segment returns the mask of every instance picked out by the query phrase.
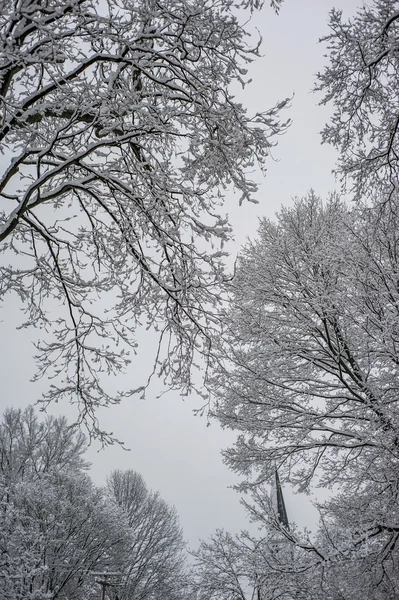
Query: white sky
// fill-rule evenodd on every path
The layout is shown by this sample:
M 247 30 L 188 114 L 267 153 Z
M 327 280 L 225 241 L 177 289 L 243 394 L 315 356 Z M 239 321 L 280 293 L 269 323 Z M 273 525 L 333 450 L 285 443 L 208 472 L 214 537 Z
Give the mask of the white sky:
M 316 72 L 322 70 L 325 48 L 317 40 L 327 32 L 327 16 L 332 7 L 341 8 L 349 16 L 362 1 L 358 0 L 285 0 L 278 18 L 268 6 L 255 15 L 253 25 L 259 29 L 263 39 L 263 57 L 251 66 L 250 72 L 253 82 L 239 96 L 241 102 L 252 112 L 265 110 L 284 98 L 295 94 L 291 107 L 286 113 L 294 122 L 273 153 L 277 161 L 270 161 L 266 179 L 256 175 L 261 184 L 258 196 L 259 204 L 237 207 L 237 198 L 232 198 L 227 206 L 235 232 L 236 242 L 230 246 L 234 255 L 246 238 L 256 234 L 258 216 L 272 216 L 280 206 L 290 204 L 294 196 L 304 196 L 311 187 L 323 197 L 336 186 L 331 171 L 334 167 L 335 153 L 331 148 L 320 145 L 319 132 L 332 109 L 317 107 L 318 97 L 311 93 Z M 116 446 L 98 453 L 95 446 L 90 448 L 88 457 L 92 464 L 92 477 L 100 485 L 112 469 L 134 469 L 141 473 L 150 487 L 159 491 L 166 501 L 176 506 L 187 539 L 193 547 L 199 538 L 208 537 L 216 527 L 235 531 L 248 526 L 238 495 L 227 487 L 235 484 L 236 478 L 222 463 L 220 449 L 229 446 L 235 437 L 229 432 L 222 432 L 215 422 L 206 428 L 206 420 L 193 416 L 192 410 L 202 404 L 198 398 L 182 399 L 172 393 L 156 400 L 160 385 L 154 384 L 145 400 L 135 399 L 101 412 L 100 419 L 103 427 L 125 442 L 128 452 Z M 15 311 L 11 300 L 5 300 L 0 313 L 0 348 L 1 382 L 0 413 L 8 406 L 23 407 L 37 400 L 47 385 L 29 383 L 34 371 L 32 340 L 35 332 L 14 331 L 24 318 Z M 310 526 L 314 517 L 309 498 L 296 496 L 285 490 L 289 518 Z M 134 388 L 134 371 L 145 369 L 149 351 L 144 351 L 128 375 Z M 52 408 L 49 412 L 71 415 L 70 406 L 61 405 Z M 150 335 L 144 342 L 150 349 L 153 341 Z

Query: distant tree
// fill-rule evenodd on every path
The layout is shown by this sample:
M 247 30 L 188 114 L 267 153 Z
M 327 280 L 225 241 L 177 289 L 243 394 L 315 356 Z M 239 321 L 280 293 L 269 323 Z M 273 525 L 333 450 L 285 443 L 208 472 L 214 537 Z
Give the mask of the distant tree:
M 143 600 L 159 598 L 166 598 L 170 600 L 179 600 L 185 597 L 187 586 L 187 574 L 185 568 L 185 546 L 177 514 L 174 508 L 170 507 L 158 494 L 149 491 L 141 475 L 133 471 L 115 471 L 109 476 L 107 488 L 110 500 L 116 504 L 128 526 L 125 532 L 127 537 L 126 547 L 123 557 L 119 557 L 116 564 L 121 574 L 118 595 L 121 600 Z
M 88 465 L 81 456 L 86 448 L 83 434 L 67 423 L 66 419 L 49 417 L 40 421 L 31 406 L 24 411 L 7 409 L 0 428 L 0 600 L 38 600 L 45 599 L 91 600 L 98 597 L 98 586 L 91 572 L 117 571 L 112 590 L 120 600 L 161 600 L 181 600 L 188 588 L 184 540 L 175 509 L 171 507 L 156 493 L 149 491 L 141 475 L 132 471 L 114 471 L 109 477 L 106 489 L 95 487 L 87 473 Z
M 247 174 L 255 163 L 264 166 L 274 137 L 287 127 L 278 120 L 285 101 L 267 112 L 250 117 L 229 91 L 233 83 L 244 84 L 246 66 L 259 52 L 246 44 L 246 32 L 232 12 L 233 5 L 220 0 L 114 0 L 100 4 L 87 0 L 47 0 L 37 3 L 24 0 L 5 0 L 0 14 L 0 92 L 1 100 L 0 149 L 3 156 L 0 180 L 0 240 L 3 259 L 0 268 L 0 299 L 12 291 L 20 297 L 27 314 L 26 322 L 50 334 L 38 344 L 38 375 L 53 378 L 46 400 L 64 397 L 79 402 L 80 414 L 100 434 L 94 408 L 121 400 L 107 393 L 101 374 L 115 374 L 126 367 L 135 348 L 137 327 L 152 327 L 159 335 L 159 349 L 154 366 L 171 385 L 191 389 L 190 366 L 196 354 L 209 354 L 211 332 L 218 324 L 216 313 L 224 280 L 223 245 L 232 234 L 225 217 L 219 214 L 227 188 L 239 191 L 242 201 L 251 199 L 256 187 Z M 259 7 L 261 1 L 242 1 L 242 7 Z M 136 378 L 136 388 L 146 383 Z
M 7 409 L 0 424 L 0 476 L 4 477 L 6 481 L 19 481 L 27 479 L 37 478 L 47 473 L 73 472 L 85 469 L 90 465 L 82 458 L 87 446 L 85 436 L 76 428 L 69 425 L 65 417 L 56 418 L 48 415 L 43 421 L 39 419 L 32 406 L 24 410 L 16 409 Z
M 317 548 L 304 535 L 300 535 L 296 530 L 289 531 L 283 527 L 272 506 L 269 495 L 258 490 L 254 495 L 254 505 L 247 504 L 248 514 L 259 530 L 256 535 L 243 531 L 236 535 L 218 529 L 209 540 L 202 540 L 197 550 L 193 551 L 192 585 L 193 593 L 198 600 L 278 600 L 319 600 L 331 597 L 318 595 L 323 588 L 321 584 L 321 571 L 328 562 Z
M 330 34 L 321 40 L 327 45 L 328 64 L 323 72 L 319 74 L 316 88 L 325 94 L 323 103 L 333 103 L 334 112 L 322 134 L 323 141 L 334 145 L 340 152 L 338 169 L 345 180 L 349 179 L 349 186 L 358 201 L 370 194 L 383 203 L 397 190 L 399 167 L 399 113 L 397 107 L 399 60 L 397 50 L 399 42 L 399 6 L 396 0 L 372 0 L 363 4 L 352 18 L 344 21 L 341 10 L 333 9 L 330 14 Z
M 258 600 L 258 584 L 254 558 L 254 554 L 250 539 L 245 537 L 245 533 L 241 536 L 234 536 L 223 530 L 217 530 L 208 541 L 202 540 L 197 550 L 193 552 L 192 586 L 198 599 L 215 600 L 229 600 L 233 598 L 237 600 Z
M 0 599 L 5 600 L 34 599 L 45 598 L 53 600 L 57 598 L 80 599 L 83 591 L 93 585 L 89 572 L 109 565 L 123 549 L 123 515 L 107 503 L 102 492 L 94 487 L 88 476 L 82 470 L 86 465 L 82 459 L 82 453 L 85 448 L 82 435 L 69 426 L 64 418 L 56 419 L 49 417 L 40 423 L 32 409 L 28 407 L 26 411 L 8 410 L 0 427 L 1 468 L 0 473 Z

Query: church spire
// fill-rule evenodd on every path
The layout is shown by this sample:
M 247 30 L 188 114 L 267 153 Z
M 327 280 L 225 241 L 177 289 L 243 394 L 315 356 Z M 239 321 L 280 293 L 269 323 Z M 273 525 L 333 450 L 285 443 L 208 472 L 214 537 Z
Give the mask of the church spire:
M 277 514 L 279 523 L 287 530 L 289 530 L 289 524 L 283 493 L 279 477 L 277 467 L 272 481 L 271 495 L 271 499 L 272 505 L 274 509 Z
M 283 527 L 287 530 L 289 530 L 289 524 L 283 493 L 277 469 L 276 468 L 275 475 L 275 485 L 276 501 L 278 517 L 279 521 Z

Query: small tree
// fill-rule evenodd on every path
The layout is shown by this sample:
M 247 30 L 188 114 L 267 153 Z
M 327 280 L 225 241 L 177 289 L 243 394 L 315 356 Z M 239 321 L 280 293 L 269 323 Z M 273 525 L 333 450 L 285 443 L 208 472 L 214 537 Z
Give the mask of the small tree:
M 234 536 L 222 530 L 217 530 L 208 541 L 201 541 L 198 549 L 192 553 L 194 558 L 192 573 L 192 588 L 199 600 L 231 600 L 231 598 L 242 600 L 315 600 L 317 596 L 312 594 L 320 582 L 319 563 L 325 563 L 324 559 L 313 546 L 295 533 L 284 530 L 270 505 L 270 499 L 267 494 L 262 499 L 261 503 L 251 507 L 247 505 L 251 519 L 255 521 L 261 533 L 253 535 L 243 531 Z M 257 500 L 261 497 L 258 491 Z
M 76 472 L 86 469 L 89 465 L 84 459 L 83 455 L 87 447 L 85 436 L 75 427 L 70 426 L 65 417 L 56 418 L 49 416 L 40 421 L 33 408 L 30 406 L 24 410 L 12 409 L 6 410 L 0 423 L 0 476 L 7 482 L 35 479 L 49 473 Z
M 245 535 L 239 536 L 234 536 L 223 530 L 217 530 L 208 541 L 202 540 L 198 548 L 193 554 L 192 585 L 197 598 L 209 600 L 228 600 L 232 598 L 243 600 L 257 600 L 258 596 L 257 580 L 254 562 L 250 560 L 251 554 L 251 543 L 249 539 L 245 539 Z M 252 560 L 254 555 L 252 551 Z
M 232 235 L 226 218 L 218 213 L 227 189 L 233 186 L 241 195 L 241 201 L 252 199 L 256 186 L 247 176 L 254 163 L 264 166 L 274 136 L 286 128 L 278 119 L 285 102 L 265 113 L 250 118 L 229 92 L 232 83 L 244 83 L 246 66 L 257 54 L 257 48 L 248 47 L 245 40 L 246 33 L 232 12 L 232 4 L 217 0 L 144 0 L 114 0 L 100 5 L 90 0 L 49 0 L 37 3 L 9 0 L 3 2 L 0 20 L 0 91 L 2 107 L 0 141 L 4 167 L 0 179 L 0 241 L 3 260 L 0 272 L 0 297 L 14 291 L 24 304 L 28 323 L 50 332 L 50 337 L 38 345 L 38 377 L 46 375 L 53 379 L 47 401 L 63 396 L 79 403 L 81 418 L 95 421 L 95 407 L 119 401 L 105 391 L 100 373 L 118 373 L 129 363 L 129 354 L 135 351 L 137 327 L 150 327 L 158 331 L 160 344 L 155 364 L 169 384 L 191 389 L 190 366 L 196 353 L 209 355 L 211 331 L 219 326 L 216 312 L 224 279 L 223 245 Z M 65 309 L 51 313 L 61 302 Z

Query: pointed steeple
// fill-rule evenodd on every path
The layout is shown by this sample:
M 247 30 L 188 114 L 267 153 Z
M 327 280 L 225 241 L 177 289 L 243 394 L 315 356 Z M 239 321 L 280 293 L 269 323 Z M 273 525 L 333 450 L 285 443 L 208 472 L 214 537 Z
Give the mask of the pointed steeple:
M 272 479 L 271 499 L 272 511 L 270 517 L 270 523 L 267 538 L 267 545 L 270 559 L 269 566 L 278 573 L 289 572 L 294 559 L 294 547 L 293 540 L 289 532 L 290 531 L 287 513 L 282 488 L 276 466 Z M 288 600 L 294 600 L 293 597 L 284 594 L 284 598 Z
M 289 525 L 287 513 L 281 485 L 279 477 L 277 467 L 272 480 L 271 491 L 271 500 L 272 506 L 274 510 L 277 514 L 279 523 L 287 530 L 289 530 Z
M 279 521 L 283 527 L 287 530 L 289 530 L 289 524 L 283 493 L 277 469 L 276 468 L 275 475 L 275 484 L 276 504 L 277 512 Z

